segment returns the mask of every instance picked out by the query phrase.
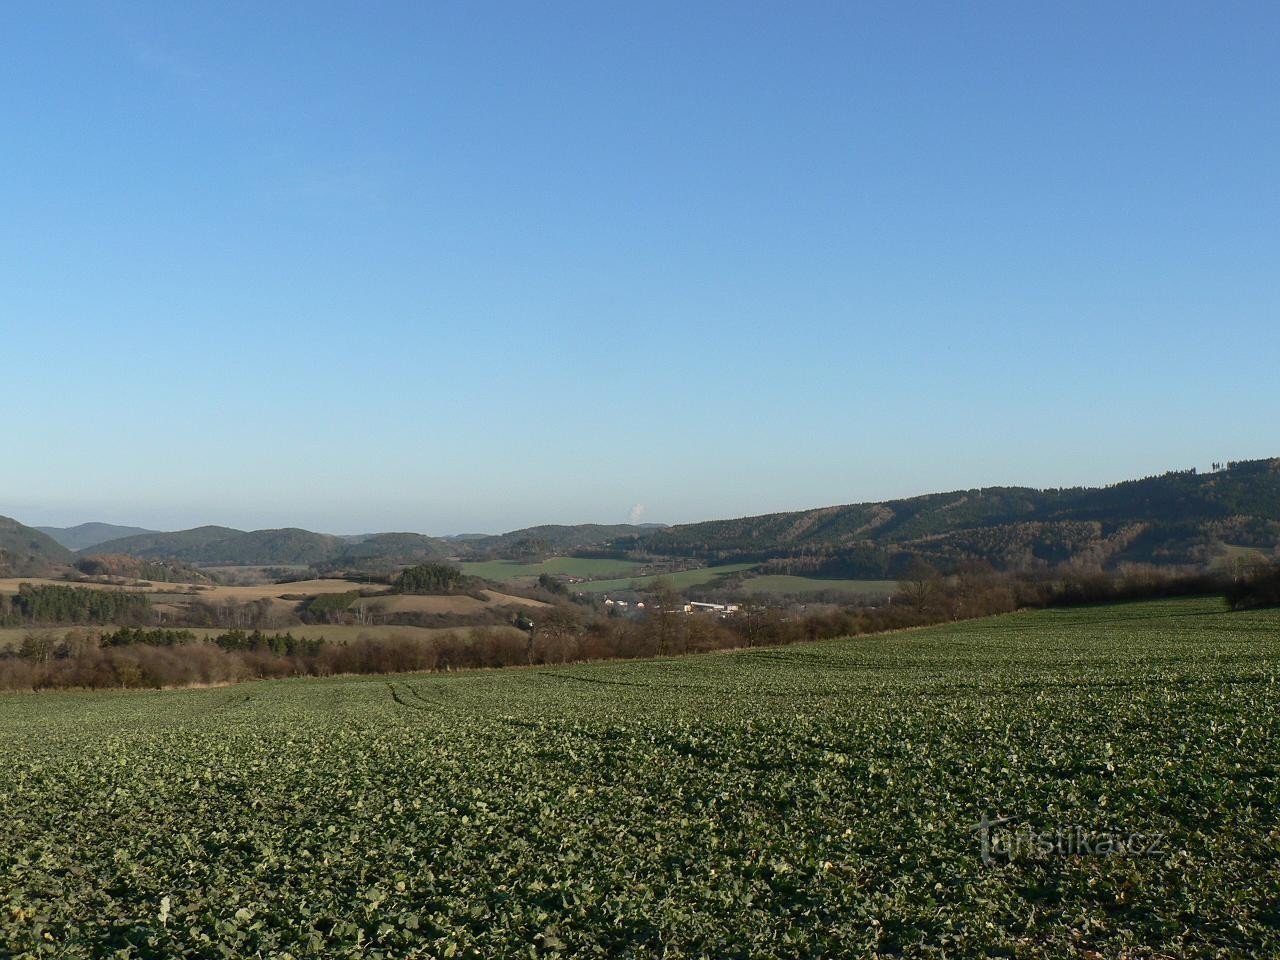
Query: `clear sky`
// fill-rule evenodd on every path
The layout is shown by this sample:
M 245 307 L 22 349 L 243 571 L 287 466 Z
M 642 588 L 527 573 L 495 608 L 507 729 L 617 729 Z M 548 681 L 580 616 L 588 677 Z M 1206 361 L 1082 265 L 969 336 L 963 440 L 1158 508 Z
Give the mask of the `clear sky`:
M 0 4 L 0 512 L 28 523 L 125 522 L 171 529 L 203 523 L 329 530 L 497 531 L 540 522 L 688 521 L 995 484 L 1093 485 L 1197 464 L 1280 454 L 1280 5 L 1217 3 L 270 3 L 14 2 Z

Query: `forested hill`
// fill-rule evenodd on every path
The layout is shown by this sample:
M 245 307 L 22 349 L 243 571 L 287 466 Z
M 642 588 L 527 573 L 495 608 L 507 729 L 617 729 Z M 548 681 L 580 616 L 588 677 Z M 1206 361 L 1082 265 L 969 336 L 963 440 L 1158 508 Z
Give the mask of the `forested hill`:
M 96 554 L 123 554 L 148 559 L 179 559 L 190 562 L 207 559 L 203 554 L 209 551 L 217 554 L 220 545 L 245 535 L 245 532 L 231 528 L 209 525 L 181 531 L 141 534 L 110 540 L 93 545 L 92 552 Z
M 683 525 L 614 541 L 613 547 L 665 556 L 699 557 L 706 560 L 773 560 L 793 572 L 857 576 L 894 575 L 914 556 L 948 565 L 964 559 L 984 559 L 1006 569 L 1077 560 L 1108 566 L 1127 561 L 1166 563 L 1206 563 L 1230 547 L 1248 546 L 1272 552 L 1280 543 L 1280 459 L 1237 462 L 1213 473 L 1175 472 L 1100 488 L 1039 489 L 1000 487 L 951 492 L 877 503 L 857 504 Z
M 343 538 L 342 544 L 323 560 L 310 562 L 320 573 L 385 573 L 397 566 L 417 564 L 450 558 L 457 551 L 444 540 L 410 532 L 394 532 L 367 535 L 359 538 Z
M 129 537 L 98 544 L 86 552 L 96 554 L 120 554 L 146 559 L 163 559 L 206 564 L 300 564 L 335 569 L 364 567 L 371 561 L 410 563 L 442 558 L 450 554 L 450 547 L 442 541 L 414 533 L 384 533 L 355 538 L 328 535 L 297 528 L 270 529 L 245 532 L 225 527 L 207 526 L 189 530 Z
M 190 530 L 128 537 L 99 544 L 93 548 L 92 553 L 124 554 L 147 559 L 172 559 L 185 562 L 243 564 L 311 564 L 328 559 L 348 544 L 340 538 L 295 528 L 274 529 L 246 532 L 218 526 L 206 526 Z
M 295 528 L 246 532 L 223 527 L 207 526 L 184 531 L 134 536 L 98 543 L 84 553 L 121 554 L 146 559 L 166 559 L 205 564 L 307 564 L 328 571 L 357 571 L 457 557 L 538 558 L 602 544 L 616 537 L 646 532 L 651 528 L 628 525 L 586 525 L 550 525 L 527 528 L 498 535 L 475 535 L 450 541 L 414 533 L 388 533 L 338 537 Z
M 25 526 L 8 517 L 0 517 L 0 576 L 8 577 L 21 576 L 37 576 L 52 572 L 57 568 L 72 562 L 73 556 L 71 552 L 44 533 L 34 528 Z

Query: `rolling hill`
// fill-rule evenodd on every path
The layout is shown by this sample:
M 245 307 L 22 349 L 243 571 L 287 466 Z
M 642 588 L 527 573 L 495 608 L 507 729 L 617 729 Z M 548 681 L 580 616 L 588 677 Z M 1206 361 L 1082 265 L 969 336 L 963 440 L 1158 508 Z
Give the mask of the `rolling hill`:
M 71 551 L 81 551 L 109 541 L 124 538 L 157 533 L 150 529 L 95 522 L 89 522 L 66 528 L 52 527 L 35 527 L 40 531 L 46 534 Z
M 312 564 L 326 559 L 346 545 L 340 538 L 295 528 L 273 529 L 246 532 L 223 527 L 207 526 L 190 530 L 130 537 L 98 544 L 94 551 L 106 554 L 124 554 L 147 559 L 173 559 L 192 563 L 262 564 Z
M 194 561 L 199 559 L 196 555 L 206 551 L 217 552 L 216 545 L 245 534 L 243 530 L 211 525 L 180 531 L 142 534 L 115 539 L 96 544 L 93 552 L 104 554 L 123 554 L 148 559 L 179 559 Z
M 386 573 L 397 567 L 452 558 L 457 552 L 457 548 L 446 541 L 415 533 L 398 532 L 367 535 L 359 538 L 343 538 L 343 543 L 334 554 L 313 564 L 317 570 L 324 572 L 343 572 L 349 574 L 373 574 Z
M 495 535 L 436 538 L 414 533 L 388 533 L 338 537 L 294 528 L 246 532 L 215 525 L 171 533 L 145 533 L 94 544 L 92 552 L 205 564 L 302 564 L 329 572 L 384 572 L 397 566 L 442 559 L 538 561 L 567 554 L 634 559 L 691 558 L 710 563 L 759 563 L 762 574 L 875 580 L 897 578 L 918 558 L 946 568 L 968 560 L 981 560 L 1005 570 L 1027 570 L 1069 563 L 1108 568 L 1132 562 L 1203 567 L 1248 550 L 1274 556 L 1280 548 L 1280 460 L 1276 459 L 1236 462 L 1214 472 L 1177 471 L 1100 488 L 1057 488 L 995 487 L 658 528 L 647 525 L 541 525 Z M 50 541 L 37 549 L 27 534 L 16 540 L 27 559 L 65 564 L 65 550 Z
M 0 576 L 34 576 L 43 575 L 69 565 L 75 560 L 72 552 L 38 529 L 25 526 L 9 517 L 0 517 Z

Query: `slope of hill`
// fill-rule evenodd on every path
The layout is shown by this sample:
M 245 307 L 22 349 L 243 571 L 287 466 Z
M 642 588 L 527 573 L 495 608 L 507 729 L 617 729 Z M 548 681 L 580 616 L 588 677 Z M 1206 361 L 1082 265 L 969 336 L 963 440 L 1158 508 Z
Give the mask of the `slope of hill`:
M 1175 472 L 1100 488 L 1038 489 L 1001 487 L 936 494 L 879 503 L 868 503 L 684 525 L 613 541 L 614 548 L 667 556 L 692 556 L 715 561 L 769 561 L 773 571 L 862 577 L 895 576 L 915 557 L 946 564 L 977 558 L 1011 570 L 1075 560 L 1109 566 L 1124 562 L 1203 564 L 1232 544 L 1274 551 L 1280 544 L 1280 459 L 1239 462 L 1215 473 Z
M 0 517 L 0 576 L 32 576 L 50 573 L 73 562 L 75 557 L 69 550 L 38 529 L 25 526 L 8 517 Z
M 432 560 L 540 560 L 566 554 L 645 558 L 693 558 L 708 562 L 750 562 L 764 565 L 763 573 L 876 580 L 899 577 L 918 557 L 948 568 L 966 560 L 984 560 L 1001 569 L 1023 570 L 1069 562 L 1106 567 L 1132 562 L 1205 566 L 1244 547 L 1275 556 L 1280 549 L 1280 459 L 1238 462 L 1214 473 L 1175 472 L 1100 488 L 1045 489 L 997 487 L 660 528 L 643 525 L 542 525 L 496 535 L 435 538 L 409 532 L 337 537 L 294 528 L 245 532 L 223 527 L 205 527 L 171 533 L 148 533 L 95 544 L 92 552 L 196 563 L 305 564 L 332 571 L 372 572 Z
M 34 528 L 46 534 L 71 551 L 81 551 L 112 540 L 157 533 L 150 529 L 95 522 L 89 522 L 66 528 L 50 527 L 38 527 Z

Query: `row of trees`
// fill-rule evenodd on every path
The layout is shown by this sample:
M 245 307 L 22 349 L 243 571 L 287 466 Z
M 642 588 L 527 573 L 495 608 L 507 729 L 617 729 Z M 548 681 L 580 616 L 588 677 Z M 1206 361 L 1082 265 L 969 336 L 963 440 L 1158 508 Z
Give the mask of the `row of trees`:
M 141 646 L 171 648 L 203 643 L 230 652 L 266 653 L 281 657 L 299 657 L 314 656 L 327 645 L 324 638 L 295 637 L 292 633 L 265 633 L 258 631 L 233 630 L 201 639 L 191 630 L 130 628 L 125 627 L 109 632 L 71 631 L 59 638 L 48 632 L 27 634 L 15 649 L 0 654 L 0 659 L 15 659 L 44 664 L 81 657 L 98 650 Z
M 1245 609 L 1256 607 L 1280 605 L 1280 565 L 1257 567 L 1232 580 L 1225 594 L 1227 601 L 1233 609 Z
M 477 629 L 467 634 L 449 632 L 426 639 L 410 636 L 366 637 L 347 643 L 331 643 L 319 638 L 301 638 L 286 634 L 232 631 L 201 641 L 188 631 L 119 631 L 101 636 L 75 630 L 60 638 L 38 633 L 26 637 L 17 649 L 0 656 L 0 690 L 33 690 L 67 688 L 159 688 L 294 676 L 318 676 L 495 667 L 541 661 L 538 646 L 517 629 L 506 627 Z
M 150 600 L 144 593 L 68 586 L 21 583 L 17 594 L 11 597 L 0 594 L 0 625 L 15 626 L 30 624 L 89 624 L 96 623 L 143 624 L 148 622 L 151 610 Z

